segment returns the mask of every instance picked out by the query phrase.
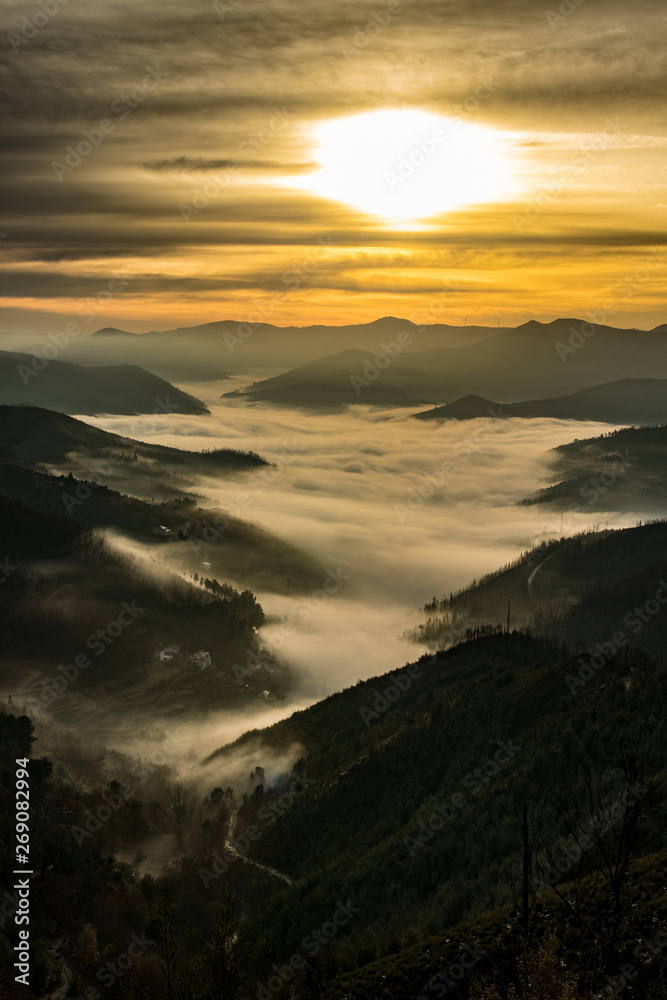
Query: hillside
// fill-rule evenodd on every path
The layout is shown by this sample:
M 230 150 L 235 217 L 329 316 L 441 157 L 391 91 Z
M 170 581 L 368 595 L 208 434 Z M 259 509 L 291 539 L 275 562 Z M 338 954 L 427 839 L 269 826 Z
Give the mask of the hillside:
M 60 517 L 66 516 L 89 528 L 108 530 L 140 543 L 150 554 L 170 571 L 232 580 L 242 585 L 278 593 L 311 591 L 321 585 L 326 576 L 326 569 L 300 548 L 249 521 L 242 520 L 225 510 L 198 507 L 194 497 L 181 494 L 160 502 L 150 502 L 119 493 L 102 482 L 79 480 L 71 476 L 54 476 L 15 466 L 0 466 L 0 494 L 22 502 L 32 510 Z
M 126 414 L 176 412 L 184 414 L 204 414 L 209 412 L 207 407 L 199 400 L 144 369 L 130 364 L 115 364 L 104 367 L 86 367 L 68 362 L 14 352 L 0 351 L 0 403 L 12 405 L 23 404 L 45 407 L 59 412 L 90 415 L 106 413 L 113 414 Z
M 447 929 L 414 945 L 406 940 L 400 951 L 350 972 L 339 975 L 325 985 L 320 995 L 327 1000 L 371 1000 L 378 997 L 390 997 L 394 1000 L 414 1000 L 419 991 L 427 997 L 439 997 L 447 984 L 455 985 L 458 997 L 470 997 L 483 980 L 497 982 L 501 993 L 487 992 L 488 1000 L 500 1000 L 512 983 L 520 987 L 520 995 L 535 1000 L 585 1000 L 606 995 L 590 989 L 603 981 L 590 973 L 596 962 L 595 941 L 589 930 L 591 913 L 598 898 L 599 882 L 591 878 L 557 887 L 559 892 L 545 891 L 536 902 L 531 917 L 534 922 L 529 949 L 523 945 L 518 906 L 507 906 Z M 662 876 L 667 857 L 664 850 L 631 865 L 629 874 L 637 901 L 628 916 L 616 965 L 610 965 L 606 975 L 620 985 L 619 969 L 627 969 L 635 998 L 662 997 L 667 985 L 664 962 L 652 960 L 662 951 L 650 928 L 667 920 L 667 901 Z M 580 920 L 573 920 L 568 898 L 573 897 L 584 896 L 589 906 Z M 570 992 L 560 991 L 569 978 Z M 577 989 L 571 981 L 576 977 L 581 985 Z
M 667 522 L 660 521 L 622 530 L 589 532 L 567 538 L 553 539 L 524 554 L 513 564 L 487 576 L 459 592 L 433 599 L 423 610 L 429 616 L 426 622 L 411 632 L 412 637 L 435 648 L 445 647 L 465 636 L 467 629 L 505 621 L 511 601 L 511 623 L 563 641 L 574 651 L 589 649 L 617 634 L 624 647 L 641 649 L 661 662 L 667 637 L 667 617 L 655 612 L 655 595 L 661 588 L 664 575 L 664 553 L 667 548 Z M 652 613 L 641 612 L 647 601 Z
M 351 969 L 485 911 L 511 902 L 521 880 L 521 808 L 527 802 L 536 821 L 541 814 L 542 860 L 535 858 L 536 881 L 550 851 L 557 856 L 568 838 L 559 825 L 556 796 L 571 793 L 586 802 L 586 760 L 590 764 L 597 809 L 608 809 L 624 790 L 623 745 L 634 743 L 653 776 L 662 769 L 651 755 L 665 737 L 665 672 L 638 651 L 615 658 L 573 694 L 566 679 L 580 668 L 558 645 L 516 633 L 486 635 L 387 675 L 362 682 L 268 729 L 252 732 L 217 753 L 208 764 L 211 779 L 220 785 L 237 758 L 269 769 L 272 760 L 299 746 L 301 770 L 309 785 L 280 816 L 270 809 L 279 793 L 264 785 L 241 808 L 235 836 L 256 828 L 247 852 L 252 861 L 276 868 L 291 879 L 248 918 L 247 931 L 261 953 L 288 957 L 312 928 L 323 926 L 338 901 L 350 901 L 354 914 L 318 966 L 325 979 L 331 968 Z M 664 824 L 664 801 L 653 801 L 656 823 Z M 423 979 L 411 983 L 416 997 L 431 974 L 423 969 Z M 649 837 L 645 843 L 665 844 Z
M 571 441 L 552 450 L 555 458 L 551 466 L 556 482 L 523 501 L 524 505 L 547 504 L 559 511 L 617 511 L 635 514 L 638 518 L 663 516 L 667 507 L 667 425 L 625 428 L 593 438 Z
M 667 735 L 667 685 L 662 654 L 666 625 L 647 603 L 646 582 L 664 550 L 667 524 L 565 540 L 535 555 L 553 557 L 555 577 L 544 594 L 583 596 L 613 610 L 613 597 L 633 552 L 635 574 L 626 575 L 619 600 L 646 608 L 651 624 L 639 631 L 640 642 L 619 643 L 618 630 L 589 603 L 581 620 L 589 647 L 612 636 L 619 647 L 598 659 L 572 653 L 550 637 L 475 625 L 458 645 L 342 691 L 267 728 L 252 730 L 203 761 L 182 785 L 163 769 L 144 784 L 129 777 L 137 771 L 123 754 L 103 755 L 43 732 L 61 777 L 42 792 L 55 813 L 53 824 L 35 821 L 35 849 L 42 862 L 38 891 L 61 892 L 71 872 L 94 870 L 85 916 L 72 906 L 79 882 L 70 885 L 58 925 L 66 928 L 65 954 L 78 970 L 96 969 L 100 958 L 81 960 L 82 921 L 91 925 L 107 957 L 121 952 L 108 914 L 120 898 L 131 930 L 168 941 L 158 963 L 142 958 L 134 972 L 150 996 L 165 994 L 166 955 L 180 956 L 170 974 L 187 996 L 187 983 L 220 975 L 220 955 L 234 956 L 232 997 L 252 995 L 296 954 L 309 956 L 292 982 L 294 1000 L 410 1000 L 436 992 L 466 946 L 487 952 L 474 966 L 474 975 L 499 972 L 506 984 L 521 973 L 521 947 L 522 811 L 525 805 L 531 832 L 527 920 L 535 948 L 549 929 L 559 934 L 552 964 L 560 976 L 577 971 L 586 990 L 598 988 L 653 925 L 667 919 L 662 872 L 667 825 L 661 754 Z M 261 622 L 261 611 L 249 595 L 203 590 L 179 581 L 159 581 L 94 543 L 74 524 L 40 517 L 25 508 L 4 501 L 0 544 L 21 567 L 0 587 L 6 656 L 15 699 L 33 706 L 48 690 L 54 648 L 71 664 L 85 648 L 96 670 L 83 670 L 50 705 L 51 712 L 85 732 L 98 718 L 134 731 L 135 712 L 179 714 L 239 706 L 260 692 L 232 680 L 229 668 L 193 674 L 149 659 L 146 675 L 137 676 L 143 646 L 181 629 L 189 644 L 204 638 L 221 662 L 255 641 L 251 622 Z M 137 784 L 137 803 L 124 803 L 83 837 L 84 852 L 70 853 L 71 836 L 56 854 L 50 831 L 62 831 L 63 809 L 82 830 L 87 809 L 97 810 L 106 780 L 108 791 Z M 149 838 L 161 838 L 172 861 L 161 880 L 135 877 L 130 864 L 100 862 L 117 851 L 131 859 Z M 147 609 L 98 657 L 82 637 L 115 618 L 123 600 Z M 24 649 L 51 666 L 25 681 Z M 579 993 L 544 992 L 525 1000 L 579 1000 Z M 212 935 L 217 915 L 220 938 L 206 948 L 198 935 Z M 647 655 L 647 633 L 653 634 L 660 659 Z M 619 864 L 606 876 L 609 853 L 618 852 Z M 181 957 L 198 954 L 190 974 Z M 507 571 L 530 576 L 524 563 Z M 467 998 L 473 974 L 460 985 Z M 586 851 L 572 852 L 588 836 Z
M 228 449 L 219 449 L 207 452 L 192 452 L 171 447 L 150 444 L 108 432 L 66 415 L 38 407 L 0 405 L 0 462 L 7 465 L 19 464 L 55 472 L 70 473 L 79 478 L 93 479 L 139 496 L 150 497 L 173 497 L 192 487 L 200 476 L 224 476 L 233 477 L 236 473 L 266 467 L 268 463 L 254 453 Z
M 225 480 L 230 490 L 230 507 L 242 489 L 251 489 L 251 480 L 242 474 L 268 466 L 257 454 L 224 449 L 198 453 L 145 443 L 100 430 L 74 418 L 37 408 L 0 407 L 0 494 L 19 501 L 39 512 L 72 519 L 89 528 L 114 531 L 147 547 L 172 571 L 217 577 L 251 587 L 282 593 L 293 587 L 299 593 L 319 587 L 327 572 L 300 548 L 226 510 L 198 506 L 197 497 L 190 492 L 201 478 Z
M 621 379 L 553 399 L 533 400 L 515 403 L 499 403 L 470 395 L 443 406 L 415 414 L 415 418 L 423 420 L 461 420 L 500 415 L 508 417 L 591 420 L 615 424 L 648 424 L 662 422 L 667 418 L 667 380 L 651 379 Z
M 0 589 L 0 630 L 3 650 L 2 687 L 29 708 L 52 712 L 59 720 L 76 725 L 77 731 L 103 721 L 112 728 L 128 726 L 137 713 L 204 713 L 217 706 L 240 710 L 258 695 L 257 683 L 269 676 L 258 670 L 251 687 L 239 682 L 231 669 L 258 648 L 255 629 L 264 622 L 264 613 L 249 590 L 241 593 L 228 586 L 217 591 L 196 585 L 123 555 L 71 521 L 40 513 L 0 495 L 0 548 L 6 554 L 3 585 Z M 188 655 L 202 649 L 210 652 L 212 663 L 205 672 L 194 668 Z M 156 655 L 166 646 L 178 647 L 179 653 L 164 662 Z
M 419 393 L 424 400 L 440 405 L 448 400 L 473 394 L 490 399 L 501 399 L 508 403 L 545 397 L 549 399 L 614 381 L 626 379 L 664 379 L 667 375 L 667 333 L 660 329 L 654 331 L 620 330 L 605 326 L 595 327 L 577 319 L 564 319 L 545 324 L 533 321 L 463 345 L 429 347 L 427 338 L 416 332 L 410 344 L 399 350 L 397 340 L 389 351 L 384 340 L 368 351 L 373 368 L 346 353 L 343 371 L 347 377 L 365 378 L 377 393 L 383 383 L 401 385 L 404 393 Z M 254 384 L 243 392 L 248 400 L 266 398 L 276 403 L 293 401 L 301 390 L 312 402 L 302 404 L 317 407 L 317 398 L 308 384 L 313 375 L 296 368 L 277 378 Z M 332 406 L 334 389 L 338 390 L 338 405 L 349 405 L 350 389 L 341 374 L 340 354 L 330 354 L 318 360 L 317 379 L 335 376 L 333 384 L 326 389 L 328 407 Z M 363 402 L 365 389 L 355 402 Z
M 376 368 L 372 353 L 359 350 L 347 350 L 328 358 L 319 360 L 237 391 L 223 394 L 223 398 L 239 399 L 254 402 L 271 402 L 280 405 L 334 411 L 348 405 L 360 404 L 373 405 L 414 406 L 442 396 L 442 388 L 426 373 L 406 367 L 383 370 Z

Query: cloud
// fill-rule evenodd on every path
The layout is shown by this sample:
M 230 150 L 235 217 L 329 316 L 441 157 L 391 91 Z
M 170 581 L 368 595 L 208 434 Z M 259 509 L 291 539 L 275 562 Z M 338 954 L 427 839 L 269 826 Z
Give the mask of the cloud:
M 268 271 L 278 271 L 281 250 L 332 232 L 339 247 L 424 248 L 431 266 L 450 278 L 442 249 L 555 245 L 566 261 L 573 246 L 659 241 L 658 219 L 629 223 L 627 189 L 647 187 L 652 204 L 665 202 L 660 168 L 644 179 L 645 153 L 659 154 L 666 142 L 661 108 L 667 79 L 667 56 L 656 35 L 657 0 L 638 0 L 629 21 L 625 7 L 609 0 L 587 0 L 555 30 L 532 0 L 511 0 L 500 8 L 489 0 L 461 3 L 421 0 L 403 4 L 381 31 L 366 30 L 377 4 L 362 2 L 296 4 L 291 0 L 243 0 L 220 17 L 209 0 L 187 5 L 151 0 L 138 6 L 121 0 L 101 5 L 62 5 L 43 27 L 31 24 L 39 7 L 22 0 L 0 10 L 0 30 L 9 36 L 2 87 L 6 117 L 0 157 L 3 174 L 3 227 L 11 237 L 3 251 L 10 261 L 122 259 L 139 275 L 160 270 L 160 254 L 184 261 L 181 286 L 167 266 L 150 279 L 154 295 L 182 293 L 184 303 L 207 292 L 195 279 L 209 280 L 210 254 L 220 251 L 219 286 L 222 292 L 266 287 L 266 255 L 278 248 Z M 513 154 L 557 157 L 559 149 L 579 149 L 603 133 L 607 116 L 619 116 L 624 133 L 605 151 L 613 167 L 626 155 L 627 187 L 614 196 L 591 180 L 600 215 L 593 221 L 582 201 L 563 228 L 560 213 L 544 213 L 539 223 L 519 235 L 512 226 L 512 205 L 472 209 L 431 219 L 422 231 L 399 231 L 347 206 L 267 183 L 313 169 L 312 127 L 324 119 L 385 107 L 426 109 L 442 115 L 464 112 L 473 122 L 516 134 Z M 366 296 L 381 296 L 387 288 L 365 261 L 355 274 L 332 268 L 317 288 L 350 294 L 345 303 L 359 302 L 368 317 Z M 58 299 L 76 298 L 87 282 L 83 269 L 67 269 L 51 283 L 22 276 L 15 298 Z M 115 128 L 59 183 L 52 168 L 107 117 Z M 263 248 L 240 278 L 226 273 L 228 257 L 238 245 Z M 237 178 L 221 193 L 202 197 L 199 189 L 238 162 Z M 392 276 L 398 294 L 419 293 L 418 267 L 408 276 Z M 209 203 L 186 225 L 178 206 L 205 197 Z M 507 263 L 491 284 L 517 294 L 511 283 L 516 267 Z M 492 82 L 492 97 L 473 106 L 480 79 Z M 294 301 L 294 320 L 316 308 L 302 296 Z M 267 135 L 277 111 L 285 114 L 286 128 Z M 148 70 L 159 73 L 155 88 L 142 92 Z M 537 291 L 528 311 L 548 307 Z M 336 298 L 321 298 L 320 310 L 335 308 Z M 146 268 L 140 261 L 155 256 L 155 268 Z
M 236 167 L 263 170 L 279 170 L 284 172 L 287 166 L 281 161 L 259 160 L 213 160 L 189 159 L 183 156 L 170 159 L 146 163 L 142 165 L 148 170 L 159 173 L 166 172 L 172 172 L 179 176 L 188 171 L 192 174 L 204 173 Z M 307 163 L 295 164 L 289 164 L 289 173 L 312 170 L 317 166 L 313 160 Z M 190 181 L 197 179 L 190 177 Z

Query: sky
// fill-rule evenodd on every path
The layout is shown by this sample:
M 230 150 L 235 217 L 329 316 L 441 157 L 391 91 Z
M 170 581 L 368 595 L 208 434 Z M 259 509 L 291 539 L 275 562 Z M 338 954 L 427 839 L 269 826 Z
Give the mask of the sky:
M 552 7 L 537 0 L 353 0 L 214 0 L 134 0 L 6 0 L 0 12 L 5 122 L 0 158 L 2 186 L 0 333 L 54 330 L 96 301 L 96 326 L 114 325 L 137 332 L 254 316 L 278 325 L 341 324 L 392 315 L 419 321 L 427 305 L 432 322 L 516 325 L 529 320 L 581 315 L 613 299 L 617 326 L 651 328 L 667 320 L 662 301 L 663 272 L 645 267 L 652 250 L 664 244 L 667 215 L 666 10 L 659 0 L 563 0 Z

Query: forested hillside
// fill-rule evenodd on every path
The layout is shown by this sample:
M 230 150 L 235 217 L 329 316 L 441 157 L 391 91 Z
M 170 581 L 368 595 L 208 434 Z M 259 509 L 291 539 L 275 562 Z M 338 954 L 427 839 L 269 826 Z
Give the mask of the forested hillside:
M 416 640 L 441 649 L 465 637 L 467 629 L 506 621 L 509 607 L 511 625 L 531 627 L 536 633 L 559 638 L 575 652 L 610 642 L 615 634 L 618 647 L 642 648 L 662 662 L 667 631 L 667 619 L 663 602 L 667 595 L 664 554 L 667 543 L 667 522 L 657 521 L 626 529 L 591 531 L 565 538 L 553 539 L 522 555 L 515 563 L 485 577 L 459 592 L 434 598 L 423 608 L 428 619 L 409 634 Z

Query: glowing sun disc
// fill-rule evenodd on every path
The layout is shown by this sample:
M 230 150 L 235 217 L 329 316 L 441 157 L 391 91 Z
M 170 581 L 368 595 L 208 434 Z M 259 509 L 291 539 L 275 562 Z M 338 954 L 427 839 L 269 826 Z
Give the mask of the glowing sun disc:
M 303 188 L 327 198 L 348 204 L 368 214 L 380 216 L 388 220 L 419 220 L 467 205 L 504 200 L 513 192 L 512 171 L 508 160 L 503 156 L 500 136 L 489 129 L 422 111 L 406 110 L 383 110 L 320 123 L 313 131 L 318 147 L 314 156 L 322 168 L 312 174 L 289 180 L 291 186 Z

